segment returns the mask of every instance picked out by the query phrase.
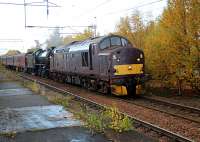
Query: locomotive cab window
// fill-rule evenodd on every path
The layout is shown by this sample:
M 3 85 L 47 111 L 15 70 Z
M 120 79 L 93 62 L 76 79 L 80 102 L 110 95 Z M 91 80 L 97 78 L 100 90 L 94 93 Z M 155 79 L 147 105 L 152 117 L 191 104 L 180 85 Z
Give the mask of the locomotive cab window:
M 114 46 L 121 46 L 121 41 L 120 37 L 111 37 L 111 45 Z
M 129 44 L 127 40 L 123 38 L 121 38 L 122 46 L 124 47 L 128 45 Z
M 106 39 L 104 39 L 100 44 L 100 48 L 103 49 L 110 47 L 110 39 L 108 38 Z
M 82 65 L 83 67 L 87 67 L 88 65 L 88 52 L 83 52 L 81 53 L 82 61 Z

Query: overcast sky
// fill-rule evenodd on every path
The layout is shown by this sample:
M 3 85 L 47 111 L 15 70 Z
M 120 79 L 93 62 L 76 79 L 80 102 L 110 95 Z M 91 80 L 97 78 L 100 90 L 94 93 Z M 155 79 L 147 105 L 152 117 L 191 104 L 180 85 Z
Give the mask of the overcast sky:
M 38 6 L 26 6 L 26 25 L 29 26 L 71 26 L 71 27 L 65 28 L 60 32 L 69 33 L 73 33 L 82 32 L 84 28 L 82 27 L 72 27 L 74 26 L 88 26 L 93 24 L 97 24 L 97 32 L 103 35 L 114 31 L 116 25 L 120 18 L 131 14 L 135 10 L 139 10 L 141 13 L 145 21 L 158 17 L 162 12 L 167 3 L 167 0 L 157 1 L 159 0 L 50 0 L 48 1 L 54 3 L 62 7 L 53 7 L 49 8 L 49 15 L 47 19 L 46 7 Z M 4 54 L 6 52 L 11 49 L 16 49 L 24 52 L 30 47 L 35 45 L 34 40 L 39 40 L 41 43 L 45 41 L 52 32 L 52 29 L 40 28 L 25 28 L 24 5 L 10 5 L 0 4 L 0 20 L 1 18 L 0 27 L 0 54 Z M 24 0 L 0 0 L 0 3 L 16 3 L 23 4 Z M 46 0 L 26 0 L 26 3 L 37 2 L 43 2 Z M 13 42 L 8 42 L 11 40 Z

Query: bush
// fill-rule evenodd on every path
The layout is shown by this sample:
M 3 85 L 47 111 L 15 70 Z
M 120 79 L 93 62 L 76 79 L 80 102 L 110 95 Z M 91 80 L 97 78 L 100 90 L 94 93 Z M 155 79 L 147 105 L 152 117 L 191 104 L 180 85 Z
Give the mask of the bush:
M 131 119 L 129 117 L 125 116 L 119 112 L 117 108 L 116 107 L 112 107 L 110 108 L 109 108 L 104 112 L 105 116 L 109 122 L 108 123 L 108 127 L 118 132 L 128 131 L 133 129 L 133 123 Z

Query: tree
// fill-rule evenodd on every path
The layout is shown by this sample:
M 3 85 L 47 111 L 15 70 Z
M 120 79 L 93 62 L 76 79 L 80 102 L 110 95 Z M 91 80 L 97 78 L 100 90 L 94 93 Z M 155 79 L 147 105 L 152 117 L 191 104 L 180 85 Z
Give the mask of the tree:
M 20 51 L 16 50 L 10 50 L 4 55 L 8 55 L 8 56 L 12 55 L 16 55 L 22 53 Z
M 71 36 L 68 36 L 64 37 L 63 42 L 65 45 L 70 43 L 76 40 L 70 35 Z
M 93 35 L 93 34 L 92 30 L 88 28 L 89 29 L 85 29 L 83 33 L 78 34 L 73 37 L 74 40 L 77 41 L 75 40 L 79 41 L 87 39 L 92 37 Z
M 47 48 L 55 47 L 59 46 L 63 44 L 63 39 L 64 38 L 60 37 L 60 33 L 59 28 L 56 28 L 47 40 L 46 39 Z
M 183 84 L 190 83 L 192 87 L 196 88 L 198 91 L 200 88 L 199 70 L 198 72 L 199 66 L 199 39 L 197 38 L 197 34 L 200 28 L 200 23 L 198 19 L 195 22 L 194 18 L 199 17 L 199 3 L 195 0 L 185 0 L 187 1 L 179 0 L 168 0 L 168 7 L 164 11 L 160 19 L 156 25 L 152 29 L 151 33 L 147 34 L 146 35 L 145 43 L 146 61 L 151 60 L 151 65 L 148 65 L 152 74 L 153 74 L 155 78 L 159 78 L 166 82 L 169 86 L 177 86 L 179 90 L 179 94 L 181 94 Z
M 140 15 L 139 11 L 134 11 L 131 17 L 129 17 L 121 18 L 119 24 L 117 24 L 116 29 L 116 33 L 123 36 L 127 37 L 133 45 L 134 45 L 138 48 L 140 48 L 142 49 L 144 45 L 143 46 L 144 41 L 145 27 L 142 21 L 141 14 Z
M 194 88 L 199 91 L 200 89 L 200 24 L 200 0 L 168 0 L 168 5 L 163 12 L 160 18 L 156 21 L 151 21 L 145 25 L 143 24 L 141 16 L 139 12 L 135 11 L 131 17 L 121 18 L 120 22 L 117 26 L 116 32 L 121 35 L 128 37 L 129 40 L 139 48 L 141 48 L 144 50 L 146 61 L 145 59 L 146 65 L 145 65 L 147 72 L 152 74 L 153 78 L 162 80 L 165 84 L 165 86 L 172 87 L 176 87 L 179 89 L 179 93 L 181 95 L 182 87 L 190 84 Z
M 64 37 L 63 42 L 64 40 L 64 44 L 68 44 L 74 41 L 80 41 L 85 40 L 92 37 L 93 35 L 93 34 L 92 30 L 88 28 L 89 29 L 85 29 L 83 33 L 77 34 L 73 36 L 68 36 Z
M 116 29 L 116 34 L 118 34 L 125 37 L 129 39 L 130 42 L 134 45 L 135 45 L 134 40 L 133 33 L 131 29 L 130 18 L 128 17 L 123 17 L 125 18 L 120 18 L 120 22 L 117 24 Z

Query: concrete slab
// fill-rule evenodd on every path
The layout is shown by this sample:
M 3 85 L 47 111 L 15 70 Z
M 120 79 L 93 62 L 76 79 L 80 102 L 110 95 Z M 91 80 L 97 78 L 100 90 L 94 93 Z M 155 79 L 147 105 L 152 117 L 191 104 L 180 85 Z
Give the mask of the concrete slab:
M 21 88 L 25 88 L 18 82 L 0 82 L 0 90 L 5 89 L 12 89 Z
M 46 130 L 41 131 L 29 132 L 20 133 L 15 136 L 17 137 L 11 138 L 3 136 L 0 136 L 0 142 L 110 142 L 106 137 L 101 134 L 97 134 L 93 135 L 87 129 L 80 127 L 69 127 L 65 128 L 58 128 Z
M 29 89 L 25 88 L 16 88 L 12 89 L 4 89 L 0 90 L 0 97 L 2 96 L 6 96 L 21 95 L 25 95 L 32 94 L 32 93 Z
M 33 95 L 21 95 L 5 96 L 1 96 L 0 99 L 0 109 L 7 108 L 16 108 L 23 107 L 40 106 L 51 105 L 45 97 L 37 95 L 31 94 Z
M 36 106 L 20 108 L 11 108 L 0 110 L 0 133 L 22 132 L 26 131 L 37 130 L 54 128 L 59 127 L 79 126 L 82 124 L 80 121 L 73 118 L 73 114 L 63 109 L 63 107 L 58 105 L 50 105 L 48 106 Z

